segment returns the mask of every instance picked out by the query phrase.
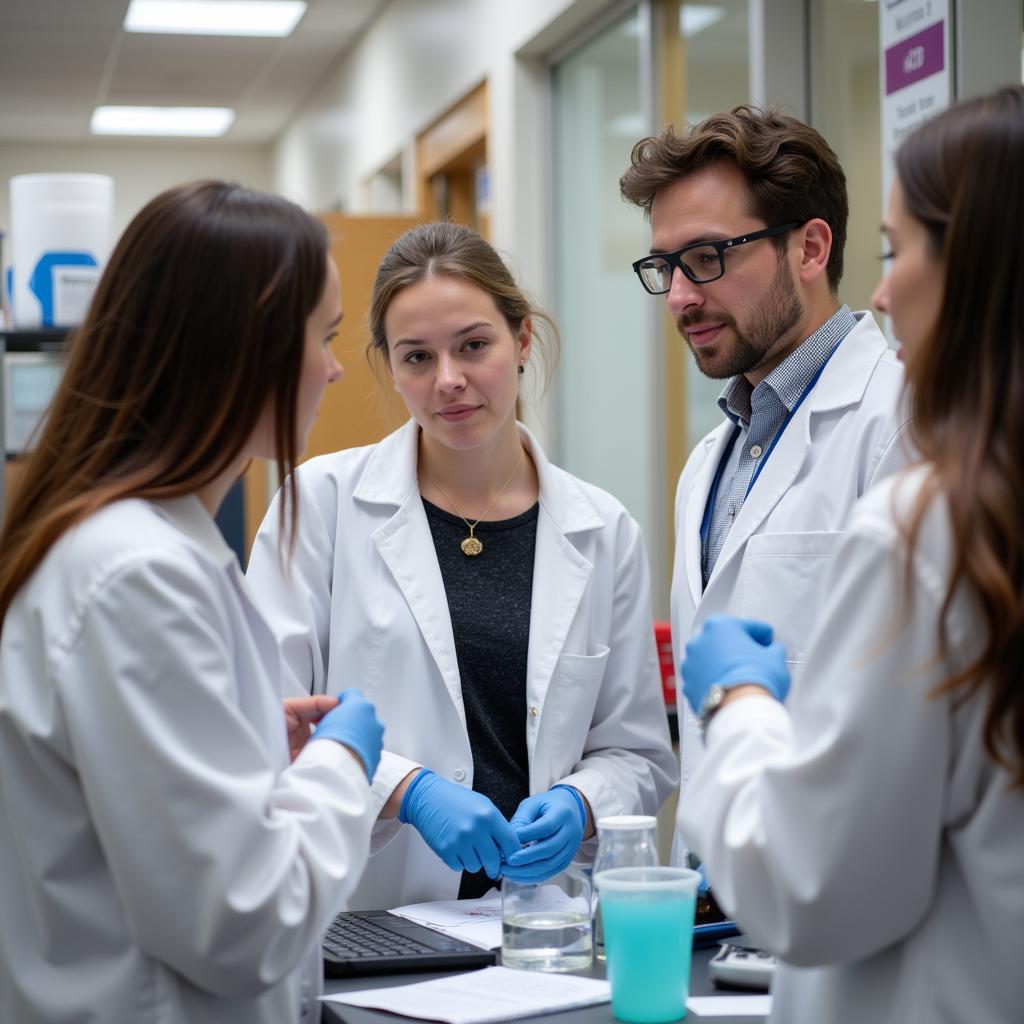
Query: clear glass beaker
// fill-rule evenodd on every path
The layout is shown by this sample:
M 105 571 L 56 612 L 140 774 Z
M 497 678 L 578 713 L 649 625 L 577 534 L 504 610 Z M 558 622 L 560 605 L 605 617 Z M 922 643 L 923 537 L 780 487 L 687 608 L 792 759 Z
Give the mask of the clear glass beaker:
M 590 967 L 593 958 L 590 880 L 582 869 L 572 864 L 567 870 L 541 883 L 521 883 L 502 879 L 502 964 L 507 967 L 552 972 L 566 972 Z
M 656 844 L 656 820 L 654 816 L 623 815 L 602 817 L 597 820 L 598 847 L 593 867 L 592 876 L 595 881 L 593 889 L 593 939 L 595 956 L 599 959 L 605 959 L 604 936 L 596 878 L 601 871 L 620 867 L 657 867 L 659 862 Z

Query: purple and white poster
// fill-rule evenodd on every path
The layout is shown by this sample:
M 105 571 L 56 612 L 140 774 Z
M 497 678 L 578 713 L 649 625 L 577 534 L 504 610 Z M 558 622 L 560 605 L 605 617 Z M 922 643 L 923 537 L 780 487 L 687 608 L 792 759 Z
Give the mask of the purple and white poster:
M 924 121 L 948 107 L 951 101 L 951 53 L 949 0 L 879 0 L 881 58 L 880 63 L 881 87 L 882 167 L 883 209 L 887 203 L 893 173 L 895 152 L 904 137 Z

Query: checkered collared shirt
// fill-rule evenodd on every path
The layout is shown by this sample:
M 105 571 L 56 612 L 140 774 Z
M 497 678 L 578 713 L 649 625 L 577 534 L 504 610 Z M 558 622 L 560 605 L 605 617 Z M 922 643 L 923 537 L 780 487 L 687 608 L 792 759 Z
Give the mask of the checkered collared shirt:
M 733 523 L 744 501 L 759 460 L 767 453 L 774 438 L 790 411 L 838 344 L 858 322 L 848 306 L 844 305 L 792 352 L 753 389 L 742 374 L 730 379 L 718 400 L 721 410 L 740 430 L 723 468 L 706 539 L 702 545 L 702 578 L 706 587 Z

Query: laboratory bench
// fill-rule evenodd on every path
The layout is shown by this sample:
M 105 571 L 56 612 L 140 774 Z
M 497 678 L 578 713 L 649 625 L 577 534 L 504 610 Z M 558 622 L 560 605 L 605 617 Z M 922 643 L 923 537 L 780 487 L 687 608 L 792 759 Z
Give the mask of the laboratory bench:
M 323 1006 L 323 1024 L 395 1024 L 416 1019 L 364 1008 L 325 1002 Z M 420 982 L 446 976 L 435 972 L 345 979 L 325 979 L 325 993 L 329 994 Z M 527 1022 L 534 1021 L 550 1024 L 616 1024 L 609 1002 L 598 1005 L 520 1019 Z M 708 964 L 720 947 L 716 945 L 693 949 L 690 985 L 690 996 L 709 996 L 726 993 L 714 988 L 709 977 Z M 703 1020 L 713 1021 L 717 1024 L 764 1024 L 766 1018 L 761 1016 L 728 1016 L 702 1017 L 689 1011 L 685 1019 L 687 1023 Z M 588 971 L 577 972 L 583 976 L 604 978 L 604 962 L 596 962 Z M 524 971 L 524 984 L 528 982 L 530 972 Z M 738 995 L 747 994 L 731 990 L 727 994 Z

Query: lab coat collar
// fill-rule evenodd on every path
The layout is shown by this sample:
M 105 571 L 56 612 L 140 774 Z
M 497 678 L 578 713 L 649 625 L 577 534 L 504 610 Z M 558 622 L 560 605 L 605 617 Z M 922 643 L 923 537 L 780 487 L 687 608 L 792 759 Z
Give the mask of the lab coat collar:
M 857 323 L 844 338 L 823 371 L 821 378 L 808 398 L 810 414 L 837 410 L 859 403 L 863 398 L 877 363 L 888 348 L 871 313 L 867 311 L 854 312 Z
M 386 437 L 375 446 L 354 488 L 353 495 L 356 500 L 385 505 L 402 506 L 413 488 L 417 486 L 417 460 L 419 428 L 415 420 L 410 419 L 406 424 Z
M 393 508 L 395 512 L 372 533 L 372 541 L 403 594 L 432 655 L 463 727 L 466 720 L 453 632 L 443 582 L 424 508 L 418 494 L 416 468 L 419 426 L 411 420 L 375 446 L 353 491 L 356 500 Z M 540 707 L 593 567 L 566 535 L 602 527 L 604 523 L 582 486 L 567 474 L 551 465 L 533 435 L 520 424 L 520 434 L 536 466 L 539 482 L 541 513 L 538 519 L 528 667 L 528 696 L 533 706 Z
M 419 427 L 415 420 L 411 420 L 380 442 L 371 454 L 354 490 L 356 500 L 401 507 L 417 485 L 417 462 Z M 583 490 L 573 478 L 552 466 L 537 440 L 525 426 L 518 424 L 520 434 L 537 470 L 542 508 L 553 520 L 560 532 L 567 534 L 601 528 L 605 523 Z
M 188 495 L 178 498 L 154 500 L 152 504 L 159 514 L 192 540 L 214 564 L 221 568 L 238 564 L 235 552 L 228 545 L 211 515 L 196 495 Z
M 825 367 L 819 380 L 782 438 L 758 484 L 747 498 L 730 532 L 708 585 L 709 590 L 731 558 L 742 550 L 746 541 L 781 498 L 798 473 L 810 444 L 810 422 L 813 415 L 851 407 L 863 399 L 875 368 L 888 347 L 870 312 L 854 312 L 857 323 L 844 338 Z M 687 545 L 687 581 L 694 607 L 701 601 L 703 587 L 701 574 L 700 525 L 714 475 L 734 428 L 731 421 L 727 420 L 704 439 L 704 461 L 695 476 L 686 496 L 683 543 Z
M 552 466 L 542 448 L 529 430 L 520 423 L 519 428 L 524 444 L 534 463 L 538 475 L 540 500 L 543 510 L 550 516 L 558 530 L 565 535 L 601 528 L 606 524 L 576 479 Z

